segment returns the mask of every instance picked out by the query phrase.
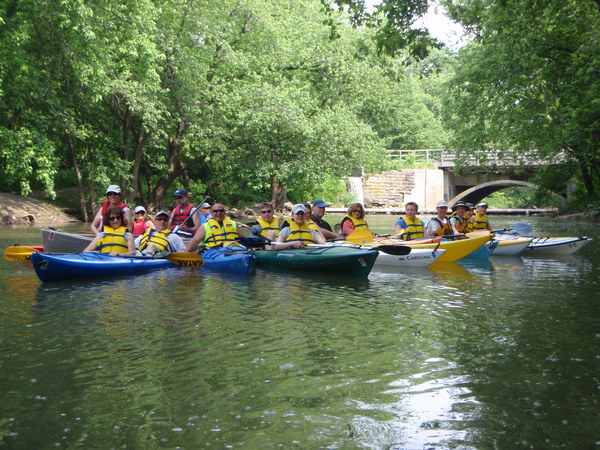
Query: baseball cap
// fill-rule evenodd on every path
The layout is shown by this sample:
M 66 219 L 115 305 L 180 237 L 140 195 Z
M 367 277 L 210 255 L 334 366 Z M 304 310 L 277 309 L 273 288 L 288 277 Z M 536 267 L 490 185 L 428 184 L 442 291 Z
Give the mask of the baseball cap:
M 146 212 L 145 208 L 142 206 L 137 206 L 136 208 L 135 206 L 134 213 L 136 214 L 142 212 Z
M 306 209 L 304 205 L 302 204 L 297 204 L 292 207 L 292 214 L 296 214 L 301 211 L 305 213 L 306 213 Z
M 204 204 L 203 202 L 200 206 L 201 209 L 208 209 L 210 208 L 210 204 L 205 202 Z
M 330 206 L 323 200 L 316 200 L 313 202 L 313 206 L 322 207 L 326 207 Z
M 173 197 L 179 196 L 183 197 L 188 195 L 188 191 L 184 189 L 178 189 L 174 192 Z
M 448 203 L 444 200 L 441 200 L 437 203 L 436 208 L 439 207 L 448 207 Z
M 121 194 L 121 188 L 117 185 L 111 185 L 107 187 L 106 194 L 112 193 Z
M 165 211 L 160 211 L 154 216 L 157 217 L 161 215 L 166 215 L 168 218 L 169 214 L 169 213 Z

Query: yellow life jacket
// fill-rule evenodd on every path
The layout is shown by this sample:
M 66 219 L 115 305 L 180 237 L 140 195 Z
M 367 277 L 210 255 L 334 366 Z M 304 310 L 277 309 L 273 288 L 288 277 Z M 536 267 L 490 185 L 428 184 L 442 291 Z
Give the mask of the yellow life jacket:
M 488 227 L 488 219 L 486 214 L 481 215 L 477 212 L 476 211 L 473 217 L 473 229 L 487 229 Z
M 309 228 L 314 230 L 320 233 L 319 227 L 318 226 L 310 217 L 306 217 L 305 222 L 309 227 Z
M 171 232 L 171 230 L 156 231 L 151 228 L 145 230 L 140 239 L 139 250 L 142 251 L 150 244 L 154 244 L 159 252 L 165 251 L 169 247 L 169 243 L 168 236 Z
M 257 221 L 261 228 L 261 233 L 259 233 L 263 236 L 266 236 L 269 231 L 274 231 L 276 236 L 280 235 L 279 234 L 278 218 L 273 218 L 272 222 L 268 222 L 263 219 L 259 217 Z
M 341 228 L 343 228 L 343 225 L 346 220 L 351 220 L 354 225 L 354 232 L 361 231 L 369 231 L 368 225 L 366 221 L 363 219 L 357 219 L 351 216 L 347 215 L 345 215 L 340 224 Z
M 435 217 L 430 220 L 434 220 L 437 221 L 440 226 L 441 227 L 437 228 L 434 234 L 437 236 L 452 235 L 453 233 L 452 227 L 450 224 L 448 219 L 446 219 L 446 222 L 442 222 L 438 217 Z
M 308 224 L 304 223 L 303 225 L 299 226 L 297 223 L 290 219 L 288 219 L 288 223 L 290 223 L 290 235 L 286 239 L 286 241 L 300 241 L 304 243 L 316 243 L 310 232 L 310 228 Z
M 422 221 L 416 217 L 414 220 L 409 219 L 405 214 L 400 218 L 403 219 L 407 226 L 403 233 L 401 234 L 400 238 L 406 240 L 410 240 L 424 237 L 424 230 Z
M 208 247 L 212 247 L 221 246 L 228 242 L 232 242 L 239 238 L 237 230 L 237 224 L 228 217 L 223 218 L 223 226 L 221 227 L 217 221 L 211 217 L 204 225 L 206 232 L 204 239 L 204 244 Z
M 128 227 L 121 226 L 116 229 L 106 225 L 104 225 L 103 231 L 101 239 L 97 242 L 96 250 L 101 253 L 120 252 L 118 251 L 128 250 L 128 244 L 125 235 L 128 231 Z

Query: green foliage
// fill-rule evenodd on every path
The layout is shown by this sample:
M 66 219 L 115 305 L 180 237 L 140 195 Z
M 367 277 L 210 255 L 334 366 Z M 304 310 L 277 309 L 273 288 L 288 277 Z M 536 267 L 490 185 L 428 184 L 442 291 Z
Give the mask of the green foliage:
M 555 201 L 548 193 L 542 190 L 522 187 L 514 187 L 495 192 L 486 198 L 486 202 L 492 205 L 496 208 L 504 208 L 508 209 L 513 208 L 552 208 L 557 206 Z
M 443 2 L 455 17 L 475 33 L 476 40 L 461 51 L 455 76 L 448 86 L 452 95 L 447 98 L 446 117 L 448 126 L 454 130 L 453 146 L 484 159 L 486 150 L 498 150 L 517 158 L 528 152 L 550 160 L 568 160 L 577 164 L 580 178 L 590 197 L 597 197 L 597 185 L 600 178 L 600 153 L 599 149 L 600 111 L 598 100 L 600 91 L 598 36 L 600 32 L 600 17 L 597 4 L 587 1 L 565 0 L 508 2 L 469 0 L 457 2 L 450 0 Z

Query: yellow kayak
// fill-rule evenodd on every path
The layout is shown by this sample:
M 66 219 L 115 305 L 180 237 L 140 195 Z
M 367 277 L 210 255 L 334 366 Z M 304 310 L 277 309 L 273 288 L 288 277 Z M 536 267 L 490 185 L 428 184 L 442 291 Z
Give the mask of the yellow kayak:
M 405 241 L 389 240 L 402 245 L 407 245 L 415 249 L 433 249 L 438 248 L 447 250 L 444 254 L 440 256 L 434 264 L 442 262 L 453 262 L 465 257 L 472 253 L 494 237 L 494 234 L 488 234 L 482 233 L 481 235 L 471 236 L 467 238 L 458 240 L 450 241 L 443 240 L 439 243 L 429 243 L 425 244 L 409 243 L 405 243 Z M 379 242 L 377 238 L 374 242 Z

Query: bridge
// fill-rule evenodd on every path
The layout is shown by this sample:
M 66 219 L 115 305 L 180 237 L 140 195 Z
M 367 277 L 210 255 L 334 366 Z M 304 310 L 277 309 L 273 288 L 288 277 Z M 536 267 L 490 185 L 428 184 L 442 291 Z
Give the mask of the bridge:
M 497 152 L 481 152 L 476 156 L 462 156 L 451 150 L 426 149 L 422 150 L 388 150 L 389 157 L 397 158 L 409 163 L 429 167 L 425 169 L 405 169 L 401 171 L 390 171 L 386 174 L 368 176 L 364 183 L 364 201 L 375 206 L 383 207 L 403 206 L 406 201 L 415 201 L 424 209 L 434 209 L 438 200 L 445 199 L 451 204 L 461 200 L 475 204 L 495 192 L 510 187 L 526 187 L 540 190 L 540 187 L 529 181 L 539 167 L 551 164 L 555 164 L 563 158 L 548 160 L 541 159 L 532 152 L 519 154 L 517 159 L 511 154 L 504 154 Z M 566 200 L 551 192 L 560 202 Z M 400 189 L 403 193 L 392 193 L 393 189 Z

